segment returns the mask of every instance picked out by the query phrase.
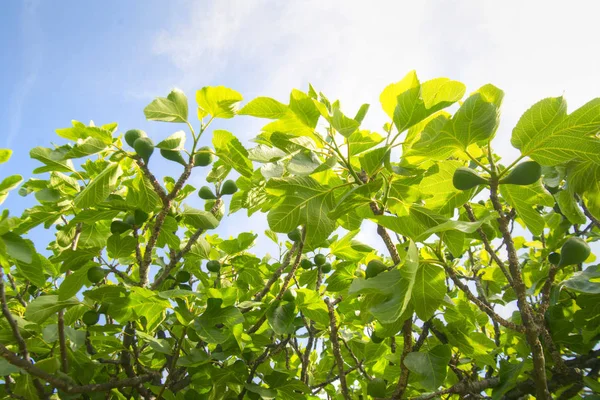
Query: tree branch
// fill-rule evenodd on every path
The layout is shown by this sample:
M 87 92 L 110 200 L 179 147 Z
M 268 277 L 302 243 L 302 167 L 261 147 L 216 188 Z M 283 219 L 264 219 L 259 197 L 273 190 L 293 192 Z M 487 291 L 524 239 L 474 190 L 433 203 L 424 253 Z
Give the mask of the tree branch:
M 338 339 L 338 330 L 334 307 L 332 303 L 329 298 L 325 298 L 324 301 L 327 305 L 330 322 L 330 338 L 334 355 L 338 369 L 338 373 L 342 395 L 345 400 L 350 400 L 346 378 L 346 374 L 344 370 L 344 363 L 341 352 L 340 345 Z

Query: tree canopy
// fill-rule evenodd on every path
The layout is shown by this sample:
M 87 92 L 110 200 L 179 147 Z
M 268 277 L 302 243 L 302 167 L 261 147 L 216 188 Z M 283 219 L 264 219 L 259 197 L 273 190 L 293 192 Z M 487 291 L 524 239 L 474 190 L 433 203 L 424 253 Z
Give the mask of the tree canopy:
M 512 131 L 510 142 L 521 154 L 513 163 L 505 163 L 490 145 L 497 132 L 504 92 L 488 83 L 467 96 L 465 84 L 444 77 L 421 82 L 414 71 L 385 88 L 379 98 L 387 119 L 379 133 L 360 128 L 369 107 L 368 103 L 351 113 L 310 86 L 306 92 L 293 89 L 287 104 L 265 96 L 244 103 L 240 92 L 221 86 L 198 89 L 193 110 L 184 92 L 176 89 L 145 106 L 146 119 L 172 123 L 176 132 L 161 141 L 138 129 L 120 130 L 115 122 L 99 126 L 73 121 L 71 127 L 55 130 L 65 144 L 31 149 L 30 156 L 40 163 L 28 181 L 16 174 L 0 182 L 0 203 L 18 186 L 18 196 L 35 196 L 36 204 L 17 217 L 4 209 L 0 218 L 0 356 L 3 397 L 30 399 L 330 399 L 540 398 L 591 398 L 600 391 L 600 269 L 592 250 L 600 235 L 600 97 L 569 113 L 563 97 L 543 99 L 526 110 Z M 250 147 L 227 130 L 210 128 L 215 120 L 241 117 L 267 120 Z M 215 229 L 234 213 L 264 214 L 269 227 L 263 234 L 239 225 L 237 235 L 221 238 Z M 154 168 L 162 158 L 181 165 L 182 174 L 158 181 Z M 273 241 L 278 255 L 252 253 L 258 234 Z M 382 244 L 376 249 L 355 239 L 371 223 Z M 49 243 L 33 241 L 32 229 L 49 230 Z M 201 189 L 188 183 L 193 174 L 207 180 Z M 8 162 L 12 151 L 2 149 L 0 163 Z

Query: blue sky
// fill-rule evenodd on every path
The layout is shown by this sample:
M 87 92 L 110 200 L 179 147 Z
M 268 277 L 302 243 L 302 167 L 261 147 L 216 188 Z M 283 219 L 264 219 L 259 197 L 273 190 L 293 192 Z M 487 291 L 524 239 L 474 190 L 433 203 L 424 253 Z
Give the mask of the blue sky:
M 365 125 L 377 131 L 385 121 L 378 105 L 378 95 L 386 85 L 400 79 L 413 68 L 423 80 L 443 75 L 465 82 L 470 91 L 490 81 L 506 91 L 502 123 L 495 145 L 508 161 L 516 154 L 509 144 L 510 131 L 523 111 L 543 97 L 565 94 L 571 110 L 600 94 L 600 54 L 598 50 L 597 17 L 600 7 L 596 1 L 570 2 L 558 1 L 452 2 L 383 1 L 368 5 L 363 1 L 162 1 L 152 0 L 98 2 L 4 1 L 0 14 L 0 146 L 14 149 L 12 161 L 0 167 L 0 176 L 19 173 L 27 177 L 36 164 L 27 156 L 31 147 L 61 143 L 53 129 L 69 126 L 72 119 L 97 123 L 118 122 L 122 132 L 133 127 L 144 129 L 157 141 L 180 128 L 172 125 L 146 122 L 141 111 L 155 96 L 165 96 L 172 87 L 181 87 L 193 102 L 194 91 L 206 85 L 225 85 L 240 91 L 247 100 L 263 94 L 285 101 L 292 87 L 306 88 L 308 81 L 331 98 L 339 98 L 350 115 L 365 101 L 373 104 Z M 226 129 L 247 140 L 259 132 L 260 122 L 241 118 L 214 126 Z M 225 234 L 251 228 L 260 233 L 265 227 L 263 217 L 248 222 L 239 212 L 224 228 Z M 4 206 L 17 212 L 34 201 L 11 193 Z M 177 173 L 174 164 L 156 164 L 161 172 Z M 360 233 L 364 241 L 371 242 L 372 226 Z M 198 186 L 203 180 L 197 172 L 192 181 Z

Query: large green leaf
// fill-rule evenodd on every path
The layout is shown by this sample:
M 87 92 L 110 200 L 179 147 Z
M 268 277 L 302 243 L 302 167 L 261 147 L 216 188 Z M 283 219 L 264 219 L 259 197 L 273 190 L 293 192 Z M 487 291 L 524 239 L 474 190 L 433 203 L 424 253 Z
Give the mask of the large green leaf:
M 600 294 L 600 265 L 588 267 L 585 271 L 576 272 L 571 278 L 562 282 L 562 286 L 577 292 L 593 294 Z
M 294 321 L 296 314 L 294 302 L 285 302 L 277 301 L 272 303 L 266 313 L 268 323 L 277 335 L 291 334 L 295 332 Z
M 253 170 L 252 162 L 248 159 L 248 152 L 234 135 L 227 131 L 223 130 L 216 130 L 213 134 L 213 140 L 212 140 L 217 156 L 226 164 L 232 167 L 243 176 L 250 177 L 252 176 Z
M 425 207 L 443 215 L 453 215 L 456 208 L 460 207 L 472 198 L 476 188 L 463 191 L 455 188 L 452 181 L 454 173 L 457 168 L 465 166 L 459 161 L 448 160 L 443 162 L 437 163 L 429 169 L 419 185 L 419 191 L 429 197 L 425 199 Z
M 194 325 L 199 336 L 208 343 L 212 343 L 219 344 L 224 342 L 231 337 L 231 328 L 236 325 L 244 322 L 244 317 L 238 309 L 232 306 L 222 307 L 223 300 L 218 298 L 209 298 L 207 302 L 207 307 L 204 313 L 196 319 Z
M 184 150 L 185 148 L 186 135 L 184 131 L 177 131 L 162 141 L 158 143 L 155 147 L 161 149 L 177 151 Z
M 95 154 L 106 149 L 107 143 L 100 139 L 93 137 L 88 137 L 84 139 L 78 139 L 76 144 L 64 155 L 63 159 L 69 159 L 80 158 Z
M 243 100 L 242 95 L 235 90 L 221 86 L 215 87 L 204 87 L 196 92 L 196 100 L 198 104 L 198 115 L 201 120 L 205 115 L 210 115 L 214 118 L 232 118 L 235 114 L 235 105 Z
M 75 172 L 72 161 L 70 160 L 65 160 L 64 157 L 69 151 L 54 150 L 42 147 L 36 147 L 30 151 L 30 157 L 39 161 L 45 164 L 45 166 L 37 168 L 33 173 L 42 173 L 51 171 L 64 172 Z
M 154 211 L 156 207 L 162 203 L 161 199 L 155 191 L 149 180 L 145 177 L 141 171 L 138 171 L 136 177 L 132 180 L 127 193 L 127 203 L 132 207 L 138 208 L 149 213 Z
M 260 118 L 277 119 L 284 117 L 288 111 L 288 106 L 274 99 L 267 97 L 257 97 L 244 106 L 241 110 L 238 111 L 238 115 L 247 115 Z
M 145 115 L 148 120 L 152 120 L 168 122 L 186 122 L 188 118 L 188 101 L 186 96 L 180 89 L 175 89 L 170 92 L 166 98 L 159 97 L 152 101 L 144 110 Z
M 345 137 L 349 137 L 351 135 L 357 130 L 360 125 L 359 122 L 346 116 L 337 108 L 334 111 L 330 121 L 333 128 L 338 132 Z
M 64 301 L 69 299 L 76 295 L 86 282 L 88 282 L 87 276 L 87 272 L 94 264 L 90 263 L 78 269 L 71 274 L 66 276 L 62 283 L 60 285 L 58 292 L 58 301 Z
M 34 253 L 31 243 L 12 232 L 8 232 L 0 236 L 0 240 L 2 240 L 7 255 L 17 260 L 28 264 L 32 262 Z
M 432 391 L 437 389 L 444 383 L 447 372 L 447 365 L 452 356 L 451 348 L 447 345 L 439 345 L 426 352 L 412 352 L 407 355 L 404 361 L 404 365 L 412 372 L 418 376 L 418 381 L 427 389 Z
M 365 130 L 358 130 L 353 133 L 347 138 L 347 142 L 350 149 L 350 155 L 355 155 L 367 150 L 373 147 L 382 142 L 385 139 L 380 135 L 378 133 Z
M 421 264 L 417 271 L 412 294 L 412 301 L 416 314 L 421 320 L 426 321 L 431 318 L 442 303 L 446 294 L 445 272 L 441 266 L 433 264 Z
M 36 298 L 27 305 L 25 312 L 25 318 L 30 321 L 38 324 L 42 324 L 48 318 L 62 309 L 67 308 L 67 309 L 80 303 L 75 297 L 61 301 L 59 301 L 59 295 L 44 295 Z
M 120 172 L 119 163 L 111 163 L 86 186 L 77 196 L 74 201 L 76 206 L 79 208 L 86 208 L 94 206 L 104 201 L 113 190 Z
M 167 308 L 171 308 L 171 304 L 166 300 L 159 297 L 157 293 L 151 290 L 141 287 L 132 287 L 130 295 L 126 299 L 112 304 L 109 310 L 111 315 L 121 321 L 126 321 L 143 317 L 146 319 L 146 328 L 147 332 L 152 332 L 162 323 L 165 318 Z
M 328 216 L 329 211 L 333 208 L 334 200 L 332 189 L 324 186 L 311 177 L 292 177 L 288 178 L 272 178 L 267 184 L 266 189 L 268 193 L 281 199 L 269 212 L 267 218 L 271 229 L 276 232 L 286 233 L 291 231 L 300 225 L 304 225 L 306 229 L 306 244 L 309 249 L 318 245 L 330 235 L 336 227 L 335 221 Z
M 536 235 L 541 235 L 543 229 L 545 225 L 545 221 L 534 207 L 540 205 L 550 207 L 554 206 L 554 200 L 552 196 L 543 186 L 539 180 L 536 184 L 526 186 L 512 185 L 500 185 L 500 192 L 502 196 L 511 206 L 515 208 L 519 217 L 523 219 L 524 223 L 531 232 Z
M 134 237 L 130 236 L 122 236 L 118 234 L 113 234 L 108 238 L 106 250 L 109 257 L 115 259 L 130 257 L 135 251 L 137 245 L 137 241 Z
M 567 105 L 563 97 L 545 99 L 535 104 L 523 114 L 513 131 L 511 141 L 514 146 L 521 150 L 522 155 L 527 156 L 544 165 L 556 165 L 576 159 L 600 164 L 600 140 L 595 136 L 600 129 L 600 98 L 594 99 L 567 116 Z
M 200 210 L 190 207 L 186 203 L 183 215 L 186 224 L 190 225 L 197 229 L 201 229 L 205 230 L 214 229 L 219 225 L 219 220 L 211 213 L 206 211 Z

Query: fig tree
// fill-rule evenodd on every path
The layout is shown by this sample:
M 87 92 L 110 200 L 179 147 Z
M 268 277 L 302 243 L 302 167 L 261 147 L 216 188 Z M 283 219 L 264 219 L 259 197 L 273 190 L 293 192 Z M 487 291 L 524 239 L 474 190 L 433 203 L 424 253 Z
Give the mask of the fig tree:
M 453 184 L 456 189 L 463 190 L 468 190 L 482 184 L 488 184 L 488 180 L 480 176 L 473 170 L 465 167 L 461 167 L 456 169 L 453 176 Z
M 557 267 L 563 267 L 565 266 L 583 263 L 589 256 L 591 251 L 589 245 L 582 239 L 578 237 L 569 237 L 564 243 L 562 247 L 561 246 L 560 260 Z
M 154 145 L 153 141 L 149 138 L 145 137 L 141 137 L 135 141 L 133 146 L 137 154 L 143 159 L 145 164 L 148 164 L 150 158 L 154 151 Z
M 519 164 L 510 171 L 504 178 L 500 179 L 499 183 L 502 184 L 526 185 L 530 185 L 538 181 L 541 176 L 542 172 L 541 165 L 535 161 L 527 161 Z

